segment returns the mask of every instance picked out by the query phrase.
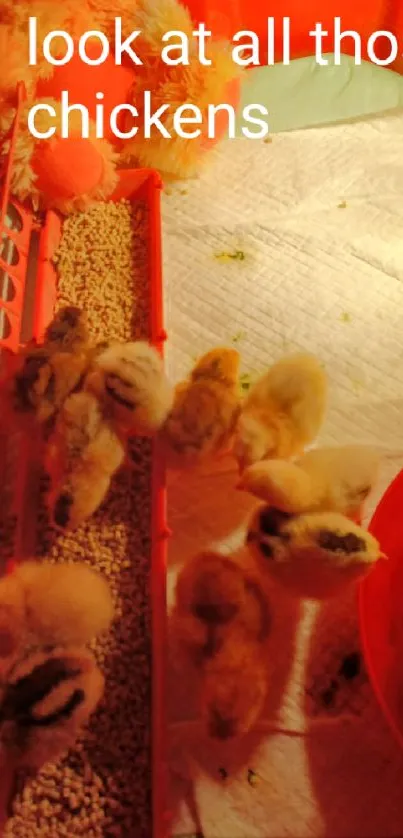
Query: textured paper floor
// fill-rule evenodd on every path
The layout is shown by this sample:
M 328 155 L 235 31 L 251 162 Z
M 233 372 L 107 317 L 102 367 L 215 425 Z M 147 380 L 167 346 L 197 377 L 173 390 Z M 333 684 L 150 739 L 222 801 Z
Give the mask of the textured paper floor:
M 301 349 L 313 351 L 325 361 L 331 384 L 330 408 L 320 441 L 326 442 L 372 441 L 384 451 L 384 466 L 378 496 L 403 463 L 403 343 L 400 330 L 403 308 L 403 117 L 276 136 L 271 144 L 231 140 L 215 151 L 213 162 L 199 182 L 175 191 L 164 198 L 165 274 L 170 373 L 178 378 L 187 372 L 195 355 L 209 346 L 237 339 L 246 371 L 253 375 L 286 352 Z M 364 673 L 351 683 L 340 682 L 333 723 L 314 722 L 310 735 L 292 736 L 266 730 L 273 723 L 303 733 L 311 717 L 322 709 L 321 696 L 328 680 L 336 679 L 342 657 L 358 648 L 356 606 L 353 600 L 319 612 L 303 603 L 299 613 L 290 613 L 287 602 L 276 601 L 276 628 L 272 642 L 276 674 L 265 728 L 235 755 L 214 752 L 201 742 L 196 727 L 182 722 L 193 717 L 191 690 L 184 676 L 171 685 L 169 700 L 172 725 L 172 801 L 176 836 L 203 830 L 205 838 L 273 838 L 313 836 L 378 838 L 403 834 L 402 757 L 383 722 Z M 169 485 L 169 519 L 174 532 L 170 553 L 169 590 L 171 595 L 177 568 L 189 554 L 212 541 L 228 541 L 242 524 L 250 501 L 233 491 L 234 473 L 232 461 L 222 461 L 214 473 L 185 479 L 171 475 Z M 248 766 L 258 773 L 261 782 L 253 789 L 246 780 Z M 217 770 L 225 763 L 230 775 L 224 786 Z M 238 251 L 244 254 L 244 260 L 216 258 Z

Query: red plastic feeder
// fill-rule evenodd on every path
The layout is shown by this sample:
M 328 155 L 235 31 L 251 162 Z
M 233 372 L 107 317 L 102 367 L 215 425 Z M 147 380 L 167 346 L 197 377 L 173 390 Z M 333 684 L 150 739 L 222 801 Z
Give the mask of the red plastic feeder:
M 378 540 L 389 560 L 379 562 L 360 585 L 359 602 L 362 642 L 367 666 L 374 690 L 388 722 L 403 749 L 403 668 L 402 663 L 403 641 L 403 616 L 402 601 L 403 579 L 403 529 L 400 523 L 403 506 L 403 470 L 387 489 L 374 514 L 369 529 Z
M 56 212 L 48 211 L 37 224 L 32 212 L 9 195 L 17 128 L 24 99 L 24 88 L 21 84 L 18 91 L 18 112 L 11 135 L 11 149 L 0 182 L 0 400 L 1 404 L 1 373 L 7 371 L 10 360 L 19 347 L 33 338 L 40 339 L 53 316 L 57 295 L 57 277 L 53 263 L 53 257 L 60 241 L 62 229 L 62 219 Z M 152 546 L 150 598 L 152 605 L 153 671 L 152 708 L 153 792 L 153 834 L 148 838 L 167 838 L 169 831 L 166 788 L 167 769 L 165 743 L 165 725 L 166 573 L 167 538 L 165 480 L 163 461 L 155 445 L 152 469 L 152 519 L 151 524 Z M 37 475 L 30 452 L 30 444 L 26 437 L 0 425 L 0 535 L 10 516 L 16 519 L 15 535 L 12 541 L 12 556 L 0 568 L 0 576 L 11 571 L 15 562 L 33 555 L 35 546 L 36 512 L 33 501 L 37 493 Z M 148 230 L 149 268 L 148 286 L 149 300 L 149 339 L 162 355 L 166 336 L 163 326 L 163 302 L 160 200 L 162 185 L 159 175 L 155 171 L 138 169 L 122 171 L 112 200 L 142 200 L 147 204 L 149 220 Z

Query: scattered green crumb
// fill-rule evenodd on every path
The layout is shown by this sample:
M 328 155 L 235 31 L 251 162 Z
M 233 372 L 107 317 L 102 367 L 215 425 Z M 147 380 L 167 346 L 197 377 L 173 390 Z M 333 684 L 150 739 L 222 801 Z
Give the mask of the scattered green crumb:
M 244 261 L 246 257 L 244 251 L 240 250 L 237 250 L 231 253 L 229 252 L 223 252 L 215 254 L 214 258 L 218 261 L 222 261 L 225 262 L 233 260 L 234 261 Z
M 237 332 L 232 338 L 232 343 L 237 343 L 245 339 L 246 335 L 245 332 L 241 331 Z
M 341 313 L 340 317 L 340 321 L 344 323 L 349 323 L 352 321 L 352 317 L 351 316 L 348 312 L 345 311 Z
M 273 142 L 272 137 L 270 136 L 265 138 L 264 138 L 263 142 L 265 143 L 263 144 L 269 144 Z
M 251 385 L 251 377 L 249 373 L 243 373 L 240 377 L 240 386 L 243 391 L 247 391 L 250 389 Z
M 248 769 L 248 774 L 247 776 L 249 785 L 253 786 L 251 787 L 256 787 L 259 783 L 260 779 L 256 773 L 251 769 Z
M 228 778 L 228 773 L 225 768 L 219 768 L 218 771 L 219 775 L 222 780 L 224 780 Z
M 337 208 L 342 209 L 348 208 L 347 207 L 347 202 L 344 200 L 337 205 Z
M 365 383 L 363 380 L 356 378 L 351 378 L 351 383 L 355 392 L 358 396 L 365 387 Z

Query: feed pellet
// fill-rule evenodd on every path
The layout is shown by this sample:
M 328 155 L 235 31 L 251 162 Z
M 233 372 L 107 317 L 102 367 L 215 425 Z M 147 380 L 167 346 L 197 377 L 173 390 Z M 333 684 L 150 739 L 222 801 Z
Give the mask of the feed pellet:
M 149 593 L 151 502 L 151 449 L 149 443 L 137 441 L 132 448 L 134 468 L 123 469 L 114 479 L 110 493 L 102 508 L 79 531 L 61 537 L 47 527 L 45 512 L 38 523 L 37 554 L 55 561 L 84 560 L 105 574 L 113 591 L 116 607 L 116 618 L 110 634 L 95 646 L 97 659 L 106 676 L 105 697 L 92 719 L 90 730 L 61 763 L 48 767 L 15 799 L 13 816 L 8 823 L 4 838 L 114 838 L 148 838 L 151 834 L 151 655 Z M 144 204 L 99 204 L 85 214 L 72 216 L 65 222 L 62 240 L 56 258 L 59 275 L 58 305 L 75 304 L 87 310 L 93 336 L 96 340 L 149 338 L 149 298 L 147 251 L 147 213 Z

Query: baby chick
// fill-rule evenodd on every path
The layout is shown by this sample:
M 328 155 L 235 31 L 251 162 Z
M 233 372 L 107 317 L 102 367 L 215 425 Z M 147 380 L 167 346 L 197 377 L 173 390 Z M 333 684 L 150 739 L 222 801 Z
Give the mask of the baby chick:
M 238 421 L 233 452 L 238 462 L 241 472 L 250 465 L 264 459 L 287 458 L 299 454 L 316 436 L 324 419 L 327 397 L 327 378 L 320 362 L 313 356 L 301 353 L 285 357 L 271 367 L 265 375 L 252 386 L 245 399 Z
M 54 429 L 48 443 L 45 459 L 45 467 L 51 479 L 51 487 L 48 498 L 48 503 L 53 524 L 63 530 L 76 529 L 97 510 L 107 495 L 112 477 L 122 464 L 125 456 L 125 448 L 119 437 L 104 419 L 100 405 L 96 397 L 89 392 L 80 392 L 72 395 L 67 399 L 57 417 Z
M 35 642 L 46 646 L 86 644 L 108 629 L 112 621 L 114 612 L 112 596 L 108 585 L 103 576 L 83 563 L 53 565 L 49 562 L 30 561 L 19 564 L 8 579 L 18 589 L 20 610 L 22 600 L 24 609 L 24 631 L 31 636 Z M 0 609 L 2 601 L 0 587 Z
M 90 337 L 87 317 L 83 311 L 77 307 L 73 306 L 65 306 L 58 311 L 46 330 L 44 337 L 44 344 L 47 348 L 65 352 L 80 352 L 89 348 L 90 344 Z
M 73 354 L 69 352 L 56 351 L 44 346 L 25 349 L 20 355 L 18 369 L 9 379 L 6 396 L 11 412 L 18 418 L 34 419 L 42 425 L 49 421 L 62 406 L 66 398 L 80 386 L 87 368 L 88 360 L 85 353 L 79 353 Z
M 27 657 L 12 670 L 0 703 L 0 719 L 3 741 L 10 754 L 11 760 L 15 760 L 20 769 L 40 770 L 46 763 L 56 761 L 74 744 L 102 697 L 104 688 L 104 679 L 89 651 L 79 648 L 56 649 L 46 653 L 35 653 Z
M 379 475 L 380 457 L 376 450 L 369 446 L 359 445 L 348 445 L 339 447 L 326 447 L 309 451 L 295 463 L 281 460 L 269 460 L 256 463 L 245 470 L 237 487 L 254 495 L 279 510 L 295 514 L 319 511 L 337 511 L 358 522 L 362 516 L 363 506 L 374 486 Z
M 265 639 L 269 635 L 270 621 L 269 606 L 257 578 L 252 574 L 247 572 L 229 556 L 211 551 L 197 554 L 184 565 L 178 577 L 176 588 L 176 604 L 173 614 L 177 634 L 181 639 L 188 654 L 196 665 L 212 655 L 235 623 L 240 628 L 248 639 L 257 640 Z
M 205 355 L 198 361 L 188 380 L 180 383 L 176 389 L 173 407 L 164 425 L 162 436 L 168 464 L 174 467 L 193 466 L 210 457 L 225 451 L 231 445 L 239 409 L 239 373 L 240 357 L 238 352 L 231 348 L 216 348 Z
M 122 434 L 152 435 L 162 426 L 171 407 L 173 398 L 172 389 L 165 375 L 163 362 L 157 351 L 146 342 L 134 342 L 123 344 L 113 344 L 97 353 L 86 381 L 86 389 L 96 395 L 107 408 L 110 421 Z
M 224 739 L 245 734 L 255 722 L 261 711 L 267 692 L 267 654 L 265 644 L 270 632 L 270 606 L 256 576 L 239 565 L 232 558 L 213 552 L 197 554 L 185 565 L 178 577 L 176 592 L 176 604 L 172 615 L 173 637 L 183 662 L 192 664 L 200 676 L 200 695 L 201 711 L 210 734 L 214 737 Z
M 90 339 L 86 315 L 75 306 L 67 306 L 60 309 L 46 329 L 43 342 L 40 346 L 34 341 L 29 342 L 9 363 L 9 369 L 3 389 L 9 415 L 24 425 L 34 417 L 41 425 L 49 421 L 60 408 L 67 396 L 79 387 L 82 382 L 89 363 Z
M 254 513 L 248 528 L 246 542 L 259 566 L 295 595 L 302 598 L 323 599 L 337 594 L 351 583 L 367 575 L 382 555 L 379 545 L 372 535 L 339 513 L 334 512 L 294 515 L 266 506 L 261 506 Z
M 214 739 L 225 740 L 242 737 L 252 729 L 262 714 L 268 691 L 268 666 L 262 648 L 234 630 L 223 642 L 216 655 L 207 661 L 201 689 L 201 713 L 206 725 L 208 733 Z

